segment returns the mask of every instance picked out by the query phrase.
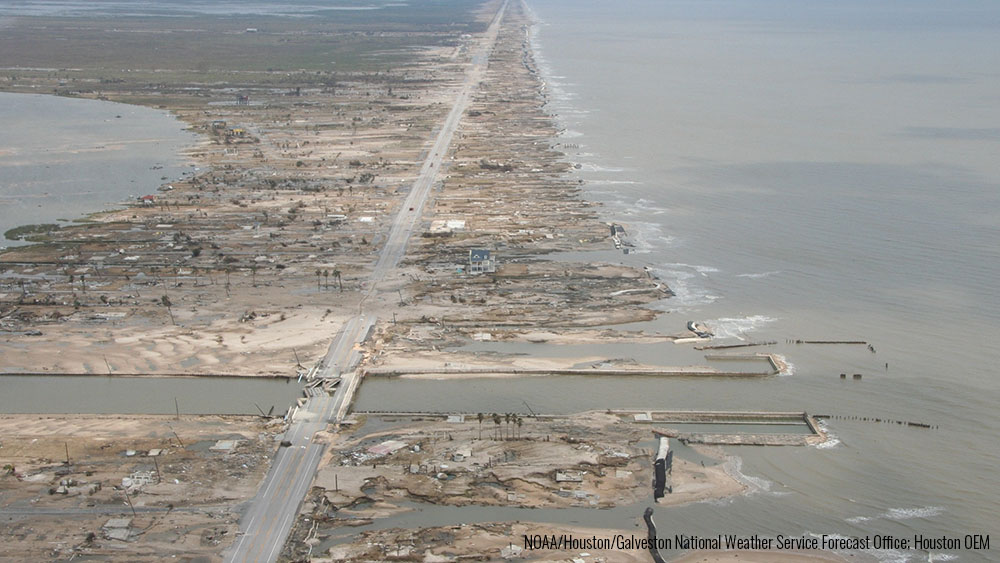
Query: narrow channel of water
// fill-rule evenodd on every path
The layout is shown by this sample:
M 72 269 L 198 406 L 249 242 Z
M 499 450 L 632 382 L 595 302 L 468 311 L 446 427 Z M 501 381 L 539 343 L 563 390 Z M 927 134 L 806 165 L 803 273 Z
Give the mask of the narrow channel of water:
M 0 377 L 0 413 L 8 414 L 27 413 L 114 414 L 175 414 L 175 404 L 181 414 L 216 414 L 251 415 L 260 414 L 258 407 L 266 413 L 273 409 L 273 414 L 283 415 L 302 393 L 302 385 L 293 380 L 269 378 L 201 377 L 168 376 L 160 377 L 5 375 Z

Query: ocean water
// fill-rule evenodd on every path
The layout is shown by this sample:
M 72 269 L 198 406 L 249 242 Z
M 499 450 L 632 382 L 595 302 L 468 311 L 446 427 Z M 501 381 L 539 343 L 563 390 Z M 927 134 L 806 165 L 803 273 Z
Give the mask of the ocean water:
M 658 305 L 667 312 L 655 321 L 629 328 L 676 333 L 691 319 L 706 321 L 726 343 L 770 339 L 794 367 L 790 376 L 755 380 L 536 378 L 450 382 L 369 379 L 361 389 L 357 409 L 526 411 L 567 412 L 614 407 L 805 410 L 813 413 L 924 422 L 934 430 L 838 419 L 827 422 L 835 439 L 821 448 L 727 448 L 743 462 L 741 470 L 760 485 L 754 494 L 722 502 L 656 510 L 661 528 L 671 534 L 891 534 L 900 537 L 997 533 L 1000 502 L 1000 384 L 997 369 L 1000 354 L 1000 131 L 1000 3 L 978 1 L 795 1 L 529 0 L 537 24 L 530 33 L 546 82 L 549 110 L 558 118 L 568 159 L 581 165 L 575 174 L 586 182 L 588 198 L 602 203 L 604 220 L 622 222 L 639 245 L 636 255 L 610 251 L 570 256 L 566 259 L 598 259 L 651 267 L 678 295 Z M 858 561 L 1000 561 L 996 546 L 990 551 L 919 552 L 885 549 L 853 554 Z M 671 344 L 595 351 L 610 357 L 658 357 L 666 366 L 687 362 L 692 350 Z M 791 344 L 795 339 L 865 340 L 875 347 Z M 607 525 L 632 527 L 609 513 Z M 539 345 L 538 355 L 562 355 Z
M 83 214 L 104 210 L 130 198 L 155 193 L 159 186 L 192 170 L 179 153 L 196 142 L 195 134 L 186 130 L 186 125 L 164 111 L 109 102 L 28 94 L 0 93 L 0 247 L 17 245 L 23 242 L 2 239 L 3 232 L 20 225 L 76 220 Z

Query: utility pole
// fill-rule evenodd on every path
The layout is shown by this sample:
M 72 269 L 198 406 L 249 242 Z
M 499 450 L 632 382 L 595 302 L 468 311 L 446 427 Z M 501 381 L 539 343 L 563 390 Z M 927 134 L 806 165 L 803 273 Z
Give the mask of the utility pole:
M 123 491 L 126 497 L 127 502 L 132 512 L 134 518 L 138 517 L 137 516 L 133 506 L 130 499 L 127 489 L 128 488 L 124 486 Z
M 182 448 L 184 447 L 183 444 L 180 439 L 176 432 L 171 427 L 171 431 L 177 440 L 179 444 Z
M 536 416 L 536 414 L 531 408 L 525 400 L 522 400 L 522 401 L 532 415 Z

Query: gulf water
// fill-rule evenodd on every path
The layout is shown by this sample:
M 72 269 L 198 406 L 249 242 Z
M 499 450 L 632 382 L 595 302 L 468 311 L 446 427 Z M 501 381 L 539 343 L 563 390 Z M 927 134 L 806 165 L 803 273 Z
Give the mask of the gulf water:
M 602 252 L 559 257 L 619 262 L 652 268 L 678 295 L 657 305 L 666 311 L 658 320 L 626 328 L 675 333 L 689 320 L 705 321 L 728 343 L 769 339 L 793 366 L 791 375 L 760 380 L 537 378 L 451 382 L 368 380 L 358 397 L 358 409 L 513 411 L 567 412 L 615 407 L 805 410 L 814 413 L 913 421 L 939 426 L 936 430 L 842 420 L 828 422 L 834 439 L 822 448 L 729 448 L 758 486 L 753 494 L 721 502 L 657 509 L 656 520 L 670 534 L 844 535 L 957 536 L 998 531 L 1000 499 L 997 361 L 1000 357 L 1000 300 L 996 296 L 1000 259 L 1000 3 L 967 1 L 664 1 L 530 0 L 536 21 L 530 35 L 546 84 L 548 107 L 563 131 L 557 139 L 587 185 L 586 197 L 602 204 L 602 218 L 624 224 L 637 243 L 637 253 Z M 674 344 L 590 347 L 590 353 L 682 364 L 696 353 Z M 994 551 L 922 552 L 882 549 L 852 555 L 886 561 L 999 560 Z M 874 346 L 795 345 L 787 340 L 865 340 Z M 607 526 L 633 526 L 608 513 Z M 566 356 L 548 347 L 538 347 L 538 355 Z

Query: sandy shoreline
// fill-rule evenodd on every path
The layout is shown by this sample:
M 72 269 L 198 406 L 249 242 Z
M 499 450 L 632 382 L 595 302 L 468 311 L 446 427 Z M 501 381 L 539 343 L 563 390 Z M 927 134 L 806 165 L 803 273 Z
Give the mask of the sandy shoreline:
M 478 357 L 443 349 L 477 340 L 565 344 L 630 342 L 665 343 L 694 335 L 679 323 L 677 335 L 617 331 L 613 326 L 653 319 L 661 313 L 649 306 L 673 295 L 649 270 L 614 264 L 546 260 L 557 252 L 614 249 L 614 242 L 596 204 L 584 200 L 556 140 L 557 126 L 545 109 L 545 94 L 528 35 L 529 19 L 518 2 L 509 4 L 484 80 L 478 83 L 401 266 L 379 283 L 380 292 L 366 298 L 374 265 L 439 126 L 463 83 L 476 36 L 456 37 L 450 19 L 442 32 L 421 30 L 433 44 L 407 54 L 390 68 L 359 68 L 299 75 L 254 71 L 213 82 L 194 72 L 161 86 L 127 76 L 92 90 L 75 82 L 72 95 L 167 107 L 204 139 L 189 152 L 200 171 L 126 208 L 95 214 L 92 222 L 60 230 L 34 245 L 0 253 L 0 372 L 262 377 L 297 377 L 320 362 L 336 332 L 362 307 L 379 318 L 369 339 L 359 345 L 362 369 L 507 366 L 567 370 L 566 364 L 606 362 L 606 358 Z M 513 535 L 544 531 L 612 535 L 617 531 L 542 524 L 505 523 L 368 531 L 324 554 L 313 550 L 325 537 L 362 523 L 395 517 L 410 503 L 449 506 L 598 509 L 627 506 L 651 495 L 653 433 L 625 416 L 593 412 L 563 418 L 492 416 L 458 422 L 416 415 L 385 419 L 363 414 L 313 437 L 328 448 L 284 550 L 285 559 L 377 560 L 408 544 L 411 556 L 433 561 L 474 554 L 498 557 Z M 144 549 L 217 558 L 236 533 L 234 504 L 252 496 L 279 444 L 284 422 L 219 417 L 176 421 L 166 417 L 2 417 L 20 450 L 53 486 L 60 439 L 77 438 L 90 462 L 104 464 L 108 484 L 139 469 L 100 447 L 106 440 L 132 441 L 149 450 L 176 437 L 171 455 L 189 464 L 175 469 L 204 477 L 187 488 L 159 482 L 151 492 L 192 503 L 206 498 L 225 500 L 219 531 L 197 539 L 159 531 L 139 541 Z M 706 447 L 701 464 L 678 456 L 671 477 L 674 491 L 658 503 L 667 506 L 738 496 L 749 488 L 723 453 Z M 489 249 L 498 261 L 495 273 L 470 275 L 470 250 Z M 57 88 L 50 76 L 27 72 L 18 84 L 0 81 L 0 89 Z M 209 447 L 229 434 L 252 450 L 213 457 Z M 607 550 L 596 555 L 608 561 L 645 561 L 645 552 Z M 73 536 L 74 549 L 104 554 L 119 544 L 89 541 Z M 501 3 L 490 0 L 474 15 L 478 24 L 488 21 Z M 21 481 L 2 482 L 18 495 L 41 494 Z M 31 441 L 47 432 L 53 436 L 36 452 Z M 533 557 L 564 557 L 565 553 L 541 550 Z M 150 526 L 180 526 L 177 520 L 160 520 Z M 195 444 L 180 444 L 190 431 Z M 42 542 L 24 552 L 39 554 Z

